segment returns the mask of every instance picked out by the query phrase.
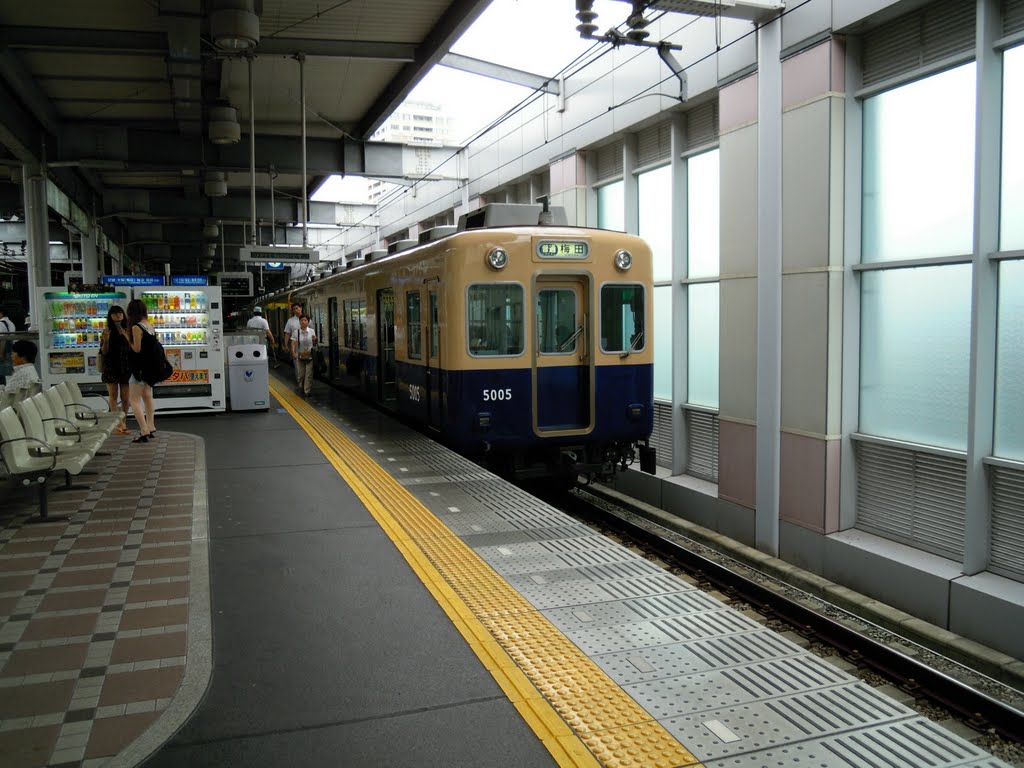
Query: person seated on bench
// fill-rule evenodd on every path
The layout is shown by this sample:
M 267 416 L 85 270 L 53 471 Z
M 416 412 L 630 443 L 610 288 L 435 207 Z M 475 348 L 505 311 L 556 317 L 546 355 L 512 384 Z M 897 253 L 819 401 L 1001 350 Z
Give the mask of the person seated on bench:
M 6 385 L 0 386 L 0 392 L 10 391 L 15 392 L 21 389 L 40 382 L 39 376 L 34 365 L 38 350 L 36 345 L 32 342 L 27 340 L 16 340 L 11 346 L 11 357 L 14 368 L 12 373 L 6 377 Z

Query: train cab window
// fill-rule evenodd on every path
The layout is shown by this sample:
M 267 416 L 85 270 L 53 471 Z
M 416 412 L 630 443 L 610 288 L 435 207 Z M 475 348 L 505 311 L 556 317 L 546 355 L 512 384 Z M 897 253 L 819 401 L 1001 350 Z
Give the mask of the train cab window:
M 600 341 L 602 351 L 610 353 L 629 353 L 643 349 L 646 343 L 644 331 L 644 293 L 642 285 L 632 284 L 605 284 L 601 289 Z
M 559 354 L 570 355 L 575 354 L 578 340 L 577 323 L 576 292 L 570 289 L 545 289 L 538 292 L 537 316 L 538 352 L 542 354 Z
M 407 349 L 408 357 L 412 359 L 420 359 L 422 355 L 421 299 L 420 292 L 407 292 Z
M 478 357 L 505 356 L 522 354 L 524 347 L 523 319 L 524 297 L 523 286 L 516 284 L 479 284 L 469 286 L 467 296 L 467 337 L 470 355 Z

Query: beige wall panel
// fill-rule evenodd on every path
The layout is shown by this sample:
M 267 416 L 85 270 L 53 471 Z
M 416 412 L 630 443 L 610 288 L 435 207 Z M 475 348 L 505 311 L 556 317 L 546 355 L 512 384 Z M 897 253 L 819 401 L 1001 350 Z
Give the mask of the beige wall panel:
M 731 83 L 719 90 L 719 127 L 720 133 L 724 134 L 746 124 L 757 120 L 758 92 L 758 78 L 756 73 Z
M 783 109 L 823 95 L 831 88 L 831 68 L 832 46 L 831 41 L 826 41 L 783 61 Z
M 841 267 L 845 264 L 843 248 L 844 235 L 845 139 L 845 117 L 846 99 L 841 97 L 833 97 L 828 100 L 831 115 L 830 124 L 830 181 L 829 206 L 830 210 L 829 239 L 829 265 Z
M 722 420 L 719 424 L 719 497 L 751 509 L 755 509 L 756 489 L 756 430 L 755 426 Z
M 826 427 L 827 363 L 829 327 L 828 320 L 828 273 L 808 273 L 783 276 L 782 301 L 782 384 L 781 429 L 797 430 L 824 436 Z
M 720 136 L 720 268 L 722 276 L 735 275 L 748 275 L 756 273 L 757 245 L 757 125 Z
M 784 432 L 780 435 L 780 515 L 781 519 L 823 534 L 826 528 L 825 513 L 827 463 L 826 441 Z
M 824 99 L 783 113 L 783 269 L 788 270 L 827 265 L 829 256 L 830 186 L 830 121 L 831 113 L 829 100 Z
M 720 287 L 720 411 L 721 416 L 753 421 L 756 417 L 756 337 L 757 283 L 755 278 L 721 280 Z

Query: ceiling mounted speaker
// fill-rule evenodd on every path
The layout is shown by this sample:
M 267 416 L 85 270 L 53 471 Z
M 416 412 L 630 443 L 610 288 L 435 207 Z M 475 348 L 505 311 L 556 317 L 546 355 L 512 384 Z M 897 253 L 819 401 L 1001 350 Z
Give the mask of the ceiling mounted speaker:
M 259 43 L 259 19 L 253 9 L 252 0 L 219 0 L 210 15 L 210 31 L 215 45 L 222 50 L 239 53 L 252 50 Z
M 227 195 L 226 173 L 222 172 L 212 171 L 207 173 L 204 182 L 204 192 L 209 197 L 222 197 Z
M 220 232 L 218 225 L 213 223 L 204 225 L 203 230 L 203 236 L 208 239 L 213 239 L 218 237 Z
M 212 143 L 222 145 L 240 142 L 240 127 L 237 109 L 229 104 L 222 103 L 209 109 L 208 136 Z

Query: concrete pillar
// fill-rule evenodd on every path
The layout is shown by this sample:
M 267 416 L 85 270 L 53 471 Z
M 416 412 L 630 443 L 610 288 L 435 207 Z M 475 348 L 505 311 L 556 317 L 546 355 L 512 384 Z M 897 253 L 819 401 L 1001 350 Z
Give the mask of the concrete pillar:
M 98 257 L 96 227 L 91 221 L 87 232 L 81 235 L 80 244 L 83 275 L 83 283 L 87 285 L 97 284 L 99 275 L 102 270 Z
M 37 307 L 37 289 L 51 284 L 50 268 L 48 211 L 46 195 L 46 176 L 43 167 L 36 165 L 24 165 L 23 170 L 24 203 L 26 222 L 29 297 L 29 311 L 33 328 L 40 328 L 44 313 Z

